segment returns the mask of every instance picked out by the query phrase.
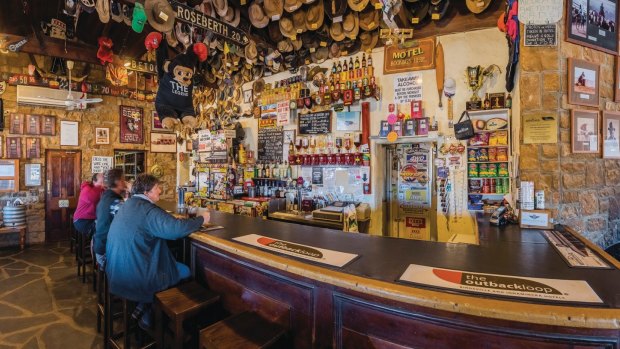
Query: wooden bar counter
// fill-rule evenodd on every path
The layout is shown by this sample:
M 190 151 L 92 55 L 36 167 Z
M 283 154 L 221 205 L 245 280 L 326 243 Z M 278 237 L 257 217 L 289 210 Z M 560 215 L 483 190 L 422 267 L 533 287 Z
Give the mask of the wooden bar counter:
M 488 225 L 485 218 L 478 221 L 479 245 L 441 243 L 398 239 L 347 233 L 332 230 L 212 212 L 212 222 L 226 228 L 205 233 L 199 232 L 191 235 L 193 268 L 197 278 L 222 295 L 222 305 L 230 314 L 252 309 L 268 319 L 286 326 L 290 331 L 292 348 L 620 348 L 620 265 L 595 246 L 588 245 L 606 259 L 613 269 L 594 269 L 570 268 L 538 230 L 521 230 L 518 226 L 496 227 Z M 525 277 L 586 281 L 602 300 L 601 304 L 558 303 L 549 301 L 500 297 L 408 284 L 397 281 L 409 264 L 415 264 L 474 272 Z M 357 259 L 341 268 L 328 266 L 257 248 L 231 239 L 249 234 L 257 234 L 276 239 L 359 255 Z

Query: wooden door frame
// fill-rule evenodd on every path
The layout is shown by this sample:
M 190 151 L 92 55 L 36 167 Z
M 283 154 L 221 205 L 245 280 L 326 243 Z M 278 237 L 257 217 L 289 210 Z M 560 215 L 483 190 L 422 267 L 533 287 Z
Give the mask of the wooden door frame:
M 46 149 L 45 152 L 44 162 L 45 170 L 45 176 L 43 184 L 44 188 L 45 216 L 45 241 L 48 241 L 49 233 L 49 228 L 47 223 L 48 219 L 48 197 L 50 189 L 48 185 L 48 181 L 47 172 L 49 168 L 48 160 L 48 156 L 50 152 L 60 152 L 67 153 L 69 152 L 78 154 L 78 159 L 79 163 L 78 168 L 78 173 L 75 178 L 77 178 L 77 200 L 79 200 L 80 189 L 80 185 L 82 182 L 82 151 L 79 149 L 74 150 L 72 149 Z M 70 224 L 74 224 L 71 221 Z M 77 201 L 76 204 L 77 207 Z

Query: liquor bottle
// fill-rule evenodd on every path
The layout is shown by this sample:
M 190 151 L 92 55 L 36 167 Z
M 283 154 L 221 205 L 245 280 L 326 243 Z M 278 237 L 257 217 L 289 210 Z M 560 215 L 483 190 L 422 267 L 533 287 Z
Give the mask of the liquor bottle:
M 372 67 L 372 56 L 370 53 L 367 60 L 367 63 L 368 67 Z
M 342 72 L 346 72 L 348 71 L 348 67 L 345 59 L 342 69 Z
M 288 179 L 292 178 L 292 167 L 289 162 L 288 165 L 285 160 L 285 164 L 287 164 L 286 173 L 286 178 Z
M 271 178 L 272 171 L 270 170 L 272 170 L 270 166 L 268 165 L 270 164 L 266 164 L 265 167 L 266 167 L 265 169 L 265 173 L 264 178 Z
M 354 68 L 353 60 L 352 55 L 349 60 L 349 70 L 353 70 Z
M 354 67 L 356 70 L 360 68 L 360 63 L 359 56 L 356 56 L 355 63 L 354 62 Z
M 361 64 L 362 69 L 363 68 L 366 68 L 366 64 L 367 64 L 366 60 L 365 53 L 363 53 Z
M 289 150 L 289 154 L 294 154 L 295 152 L 295 148 L 293 142 L 293 140 L 290 140 L 289 147 L 288 146 Z
M 236 182 L 236 178 L 235 163 L 233 159 L 233 162 L 231 166 L 229 166 L 228 176 L 228 183 L 231 190 L 235 186 Z
M 332 72 L 332 75 L 335 75 L 337 73 L 337 69 L 336 62 L 334 61 L 331 72 Z
M 267 172 L 266 163 L 262 162 L 264 163 L 261 163 L 261 173 L 260 178 L 267 178 Z
M 259 163 L 257 163 L 254 168 L 254 173 L 253 177 L 256 178 L 260 178 L 261 173 L 260 172 Z
M 343 70 L 343 68 L 341 63 L 339 60 L 337 67 L 337 73 L 341 73 Z
M 506 98 L 505 105 L 506 108 L 510 109 L 512 106 L 512 98 L 510 92 Z

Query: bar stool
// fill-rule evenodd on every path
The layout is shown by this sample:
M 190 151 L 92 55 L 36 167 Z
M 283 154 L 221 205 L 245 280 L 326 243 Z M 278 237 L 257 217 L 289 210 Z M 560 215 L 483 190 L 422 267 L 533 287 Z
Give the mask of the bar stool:
M 157 343 L 152 339 L 144 345 L 144 332 L 138 327 L 137 322 L 132 320 L 131 315 L 137 304 L 125 298 L 116 296 L 109 292 L 108 283 L 106 277 L 106 294 L 104 310 L 104 348 L 130 349 L 132 344 L 131 335 L 138 335 L 140 340 L 138 349 L 154 348 Z M 121 332 L 114 332 L 114 321 L 118 318 L 122 318 L 123 323 Z M 114 313 L 114 303 L 120 303 L 122 308 L 120 313 Z M 154 333 L 147 333 L 151 338 L 155 338 Z
M 185 321 L 194 318 L 211 305 L 215 303 L 220 299 L 219 295 L 212 291 L 204 288 L 197 283 L 192 281 L 164 291 L 159 292 L 155 296 L 155 304 L 157 331 L 158 335 L 157 339 L 159 348 L 163 348 L 165 343 L 165 336 L 166 328 L 170 327 L 173 333 L 173 348 L 180 349 L 184 347 L 185 336 L 184 325 Z
M 270 348 L 281 345 L 283 348 L 285 344 L 281 343 L 285 338 L 287 331 L 281 326 L 277 324 L 266 320 L 254 312 L 244 312 L 227 318 L 200 331 L 200 349 L 247 349 Z
M 82 282 L 85 283 L 86 281 L 86 272 L 87 264 L 92 263 L 93 257 L 90 248 L 90 244 L 91 238 L 87 235 L 90 235 L 90 231 L 88 234 L 83 234 L 77 231 L 77 244 L 76 248 L 77 254 L 77 275 L 82 277 Z
M 77 244 L 77 232 L 73 223 L 73 214 L 72 212 L 69 216 L 69 223 L 70 221 L 69 228 L 70 252 L 73 253 L 74 249 Z M 77 259 L 77 249 L 75 250 L 76 256 L 76 261 Z
M 104 342 L 107 342 L 107 329 L 105 326 L 105 309 L 107 294 L 107 282 L 105 273 L 101 269 L 97 263 L 96 275 L 97 283 L 96 281 L 97 317 L 97 332 L 101 334 L 101 328 L 102 320 L 104 320 Z

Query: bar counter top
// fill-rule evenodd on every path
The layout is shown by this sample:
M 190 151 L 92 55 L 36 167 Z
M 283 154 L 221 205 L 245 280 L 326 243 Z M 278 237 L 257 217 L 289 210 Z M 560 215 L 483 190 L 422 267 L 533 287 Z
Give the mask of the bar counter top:
M 407 304 L 432 310 L 514 322 L 588 329 L 608 329 L 616 333 L 620 326 L 620 264 L 596 246 L 576 235 L 611 265 L 613 269 L 592 269 L 570 268 L 539 230 L 522 229 L 515 225 L 496 227 L 488 224 L 486 217 L 478 217 L 479 245 L 429 242 L 341 232 L 327 229 L 213 212 L 211 221 L 225 229 L 191 234 L 193 245 L 198 250 L 202 247 L 239 258 L 250 263 L 331 286 L 391 302 Z M 585 280 L 603 301 L 604 304 L 566 303 L 527 299 L 509 298 L 407 284 L 396 281 L 410 264 L 466 271 L 527 277 L 575 280 Z M 340 269 L 257 248 L 231 240 L 248 234 L 256 234 L 306 245 L 355 254 L 360 256 Z

